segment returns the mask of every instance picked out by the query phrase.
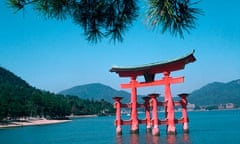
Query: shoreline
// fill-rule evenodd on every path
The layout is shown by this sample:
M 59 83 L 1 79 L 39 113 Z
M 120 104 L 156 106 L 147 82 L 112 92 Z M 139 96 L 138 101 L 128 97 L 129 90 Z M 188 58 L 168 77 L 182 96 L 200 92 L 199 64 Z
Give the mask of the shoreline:
M 98 115 L 94 114 L 92 115 L 74 115 L 66 116 L 67 118 L 71 120 L 76 119 L 87 118 L 98 117 Z
M 99 115 L 69 115 L 71 116 L 67 116 L 68 120 L 51 120 L 44 118 L 35 118 L 28 120 L 23 120 L 9 121 L 5 123 L 1 123 L 0 121 L 0 130 L 3 129 L 19 127 L 34 126 L 49 125 L 54 124 L 58 124 L 73 121 L 71 120 L 83 118 L 97 117 Z
M 56 124 L 68 122 L 72 121 L 70 120 L 50 120 L 46 119 L 42 118 L 44 119 L 35 119 L 31 120 L 17 121 L 9 122 L 5 124 L 0 123 L 0 129 L 12 128 L 19 127 L 34 126 L 48 125 L 52 124 Z

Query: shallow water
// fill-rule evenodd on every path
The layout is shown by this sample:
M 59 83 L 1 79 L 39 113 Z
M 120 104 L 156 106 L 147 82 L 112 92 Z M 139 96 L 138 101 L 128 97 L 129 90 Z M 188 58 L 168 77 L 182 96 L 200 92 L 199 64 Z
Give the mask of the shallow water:
M 166 136 L 166 126 L 160 126 L 160 136 L 153 136 L 145 132 L 145 125 L 140 125 L 140 131 L 139 135 L 129 134 L 130 128 L 129 126 L 123 126 L 123 133 L 121 136 L 117 136 L 115 133 L 114 121 L 115 117 L 106 117 L 86 118 L 75 120 L 71 122 L 59 124 L 52 125 L 38 126 L 34 126 L 17 128 L 7 129 L 0 130 L 0 144 L 80 144 L 84 143 L 91 144 L 114 144 L 112 143 L 121 144 L 155 144 L 159 143 L 178 144 L 213 144 L 211 143 L 220 144 L 236 144 L 240 143 L 240 110 L 230 110 L 226 111 L 215 111 L 193 112 L 189 112 L 190 123 L 189 124 L 190 134 L 183 134 L 182 130 L 181 125 L 177 125 L 177 136 Z

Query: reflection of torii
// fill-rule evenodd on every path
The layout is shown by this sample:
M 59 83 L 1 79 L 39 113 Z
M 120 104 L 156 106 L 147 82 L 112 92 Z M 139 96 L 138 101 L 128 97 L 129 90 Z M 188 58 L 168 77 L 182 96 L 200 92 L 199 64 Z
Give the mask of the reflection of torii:
M 110 72 L 115 72 L 121 77 L 128 77 L 130 78 L 130 82 L 126 84 L 121 84 L 121 88 L 125 89 L 126 88 L 130 88 L 131 90 L 131 120 L 125 123 L 131 123 L 131 132 L 133 133 L 137 133 L 138 131 L 138 126 L 140 121 L 138 120 L 137 111 L 138 104 L 137 101 L 137 88 L 140 87 L 155 86 L 160 85 L 164 85 L 165 89 L 164 93 L 164 97 L 166 104 L 167 109 L 165 109 L 168 129 L 167 127 L 168 134 L 169 133 L 175 134 L 175 130 L 174 107 L 174 103 L 172 97 L 170 85 L 176 83 L 181 83 L 184 81 L 184 77 L 178 77 L 174 78 L 170 77 L 171 72 L 179 70 L 184 69 L 185 65 L 189 63 L 193 62 L 196 60 L 194 56 L 194 51 L 191 52 L 191 53 L 177 59 L 171 60 L 170 61 L 153 63 L 140 66 L 126 66 L 128 67 L 113 66 L 110 70 Z M 158 80 L 155 80 L 155 74 L 159 74 L 157 73 L 161 73 L 163 74 L 163 78 Z M 137 79 L 138 76 L 144 76 L 145 80 L 146 81 L 140 82 L 138 82 Z M 158 129 L 158 125 L 157 124 L 153 127 L 157 129 Z M 157 107 L 155 110 L 156 112 L 151 112 L 153 113 L 157 113 Z M 157 132 L 158 134 L 158 130 L 154 130 Z
M 130 136 L 130 140 L 128 136 L 126 139 L 126 137 L 119 135 L 116 137 L 116 144 L 128 143 L 131 144 L 136 144 L 146 141 L 146 143 L 154 143 L 152 144 L 165 143 L 173 144 L 180 143 L 190 143 L 190 139 L 188 134 L 183 134 L 182 137 L 177 137 L 174 135 L 170 135 L 166 136 L 166 138 L 165 139 L 161 139 L 161 141 L 159 137 L 153 136 L 151 134 L 147 133 L 144 135 L 139 136 L 138 134 L 131 134 Z

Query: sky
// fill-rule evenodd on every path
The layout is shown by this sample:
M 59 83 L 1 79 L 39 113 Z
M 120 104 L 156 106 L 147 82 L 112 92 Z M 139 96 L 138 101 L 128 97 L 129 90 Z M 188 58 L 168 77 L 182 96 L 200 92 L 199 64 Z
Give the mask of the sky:
M 176 72 L 172 72 L 171 77 L 185 76 L 184 83 L 176 84 L 172 85 L 173 96 L 179 93 L 189 93 L 211 82 L 228 82 L 233 80 L 240 79 L 240 19 L 239 12 L 240 0 L 203 0 L 196 6 L 204 11 L 204 15 L 198 17 L 196 24 L 196 29 L 192 29 L 190 34 L 185 34 L 185 38 L 174 37 L 167 33 L 162 34 L 158 31 L 151 31 L 144 23 L 143 15 L 129 29 L 125 34 L 123 43 L 113 43 L 107 39 L 95 44 L 87 42 L 83 34 L 83 30 L 77 25 L 70 20 L 64 21 L 59 21 L 51 19 L 47 19 L 27 8 L 23 11 L 16 13 L 7 7 L 5 0 L 1 0 L 0 5 L 0 66 L 9 70 L 26 81 L 31 85 L 37 88 L 57 93 L 62 90 L 70 88 L 74 86 L 92 83 L 101 83 L 120 90 L 120 84 L 129 82 L 129 78 L 119 78 L 117 74 L 108 72 L 113 65 L 128 66 L 145 64 L 178 58 L 191 52 L 194 48 L 197 61 L 186 65 L 185 69 Z M 146 94 L 154 92 L 162 93 L 163 87 L 159 86 L 151 88 L 142 88 L 138 89 L 138 94 Z M 161 75 L 156 76 L 161 78 Z

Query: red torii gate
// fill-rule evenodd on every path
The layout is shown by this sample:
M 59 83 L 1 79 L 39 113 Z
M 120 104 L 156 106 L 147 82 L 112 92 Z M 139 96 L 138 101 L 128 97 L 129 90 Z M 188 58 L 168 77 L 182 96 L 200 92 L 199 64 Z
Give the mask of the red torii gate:
M 186 98 L 187 94 L 181 94 L 182 100 L 178 102 L 174 102 L 172 97 L 170 85 L 177 83 L 181 83 L 184 81 L 184 77 L 178 77 L 174 78 L 170 77 L 170 72 L 184 69 L 185 65 L 192 62 L 196 60 L 194 56 L 194 51 L 180 58 L 169 61 L 164 62 L 160 62 L 139 66 L 131 67 L 127 67 L 113 66 L 110 70 L 110 72 L 115 72 L 121 77 L 130 77 L 130 82 L 126 84 L 121 84 L 121 88 L 125 89 L 130 87 L 131 91 L 131 104 L 120 104 L 121 97 L 115 97 L 116 119 L 115 123 L 117 128 L 115 129 L 119 135 L 121 132 L 121 125 L 127 124 L 131 124 L 131 133 L 138 133 L 139 129 L 138 125 L 141 123 L 146 123 L 148 131 L 152 125 L 152 135 L 159 135 L 159 131 L 158 124 L 167 124 L 167 130 L 168 134 L 175 134 L 176 130 L 175 127 L 175 123 L 183 123 L 183 128 L 186 133 L 188 130 L 188 124 L 187 126 L 188 120 L 186 110 L 186 106 L 187 102 Z M 165 89 L 164 102 L 158 102 L 157 99 L 158 94 L 151 94 L 147 97 L 144 98 L 146 104 L 137 104 L 137 88 L 141 87 L 154 86 L 158 85 L 164 85 Z M 127 107 L 131 108 L 131 119 L 127 121 L 121 120 L 121 107 Z M 182 105 L 183 110 L 182 111 L 183 118 L 180 120 L 176 120 L 174 114 L 174 105 Z M 159 120 L 158 117 L 158 111 L 157 113 L 158 106 L 165 106 L 166 120 Z M 146 112 L 146 116 L 145 120 L 139 120 L 137 110 L 138 107 L 145 107 Z M 155 80 L 155 75 L 159 73 L 163 73 L 163 78 L 159 80 Z M 144 76 L 145 80 L 144 82 L 138 82 L 137 79 L 138 76 Z M 150 120 L 150 113 L 148 103 L 151 102 L 152 112 L 152 120 Z

